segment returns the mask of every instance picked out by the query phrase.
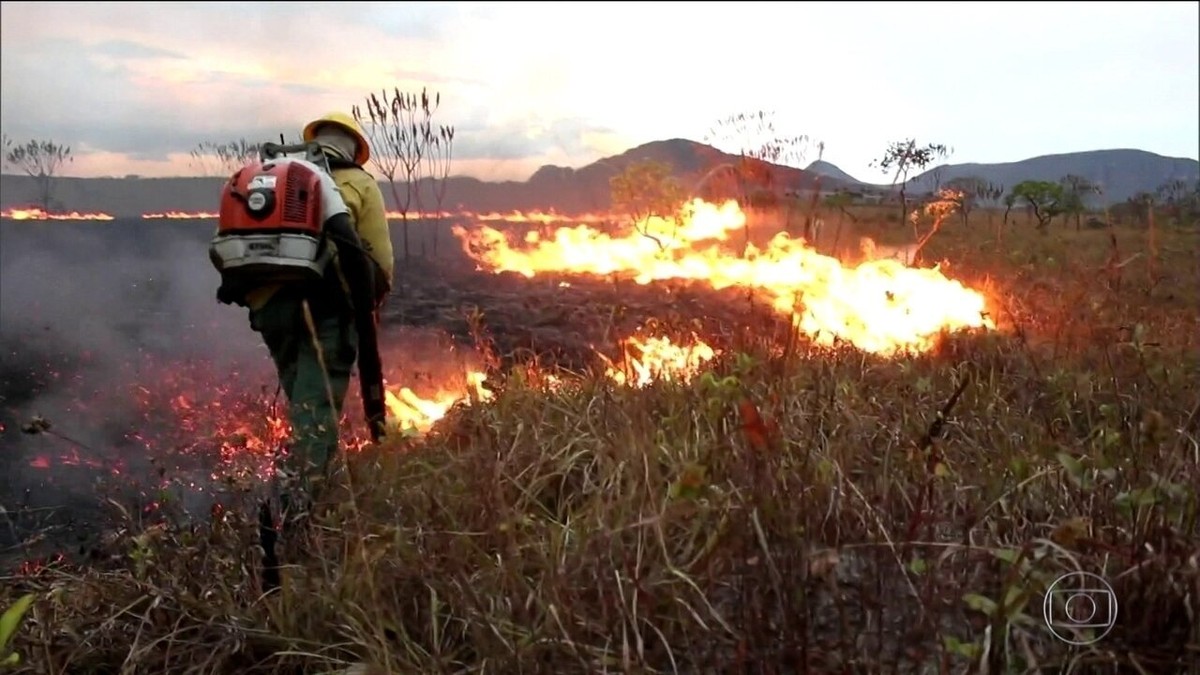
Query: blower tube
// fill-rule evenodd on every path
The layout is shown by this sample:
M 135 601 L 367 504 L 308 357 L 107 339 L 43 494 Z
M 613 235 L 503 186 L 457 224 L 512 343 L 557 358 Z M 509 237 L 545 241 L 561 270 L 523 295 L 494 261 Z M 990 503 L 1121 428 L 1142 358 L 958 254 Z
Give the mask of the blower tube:
M 378 341 L 378 327 L 375 309 L 375 285 L 374 262 L 366 252 L 348 214 L 342 212 L 325 222 L 326 234 L 336 247 L 341 270 L 350 288 L 350 297 L 358 339 L 358 353 L 357 360 L 362 399 L 366 421 L 373 441 L 377 442 L 384 436 L 386 413 L 382 367 Z

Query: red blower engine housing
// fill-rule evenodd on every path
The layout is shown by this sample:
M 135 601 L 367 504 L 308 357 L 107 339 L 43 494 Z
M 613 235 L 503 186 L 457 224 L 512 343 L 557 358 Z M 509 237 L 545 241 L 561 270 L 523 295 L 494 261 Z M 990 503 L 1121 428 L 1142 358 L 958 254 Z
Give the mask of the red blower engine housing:
M 322 177 L 316 164 L 287 157 L 252 160 L 235 173 L 224 186 L 220 202 L 218 230 L 210 245 L 210 258 L 224 280 L 247 289 L 268 284 L 321 279 L 333 254 L 333 247 L 327 244 L 323 234 Z

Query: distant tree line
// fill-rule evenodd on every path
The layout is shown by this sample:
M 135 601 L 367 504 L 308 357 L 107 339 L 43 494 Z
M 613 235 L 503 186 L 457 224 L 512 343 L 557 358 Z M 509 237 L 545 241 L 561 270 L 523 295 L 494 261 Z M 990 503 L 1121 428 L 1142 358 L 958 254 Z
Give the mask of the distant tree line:
M 407 92 L 394 88 L 364 96 L 364 105 L 351 107 L 371 146 L 371 164 L 386 180 L 401 221 L 401 236 L 405 258 L 411 254 L 410 220 L 426 206 L 442 211 L 452 162 L 455 128 L 433 121 L 441 103 L 439 92 Z M 1077 175 L 1066 175 L 1056 181 L 1024 180 L 1008 188 L 971 175 L 942 182 L 941 166 L 929 171 L 935 189 L 924 195 L 910 195 L 909 177 L 954 152 L 947 145 L 908 138 L 891 142 L 873 165 L 892 178 L 891 185 L 897 193 L 902 224 L 915 203 L 952 196 L 964 226 L 978 207 L 1002 204 L 1004 226 L 1014 208 L 1027 211 L 1043 232 L 1057 219 L 1065 219 L 1081 230 L 1092 198 L 1103 193 L 1103 187 Z M 772 113 L 760 111 L 733 115 L 721 120 L 705 140 L 735 146 L 736 161 L 711 168 L 701 180 L 701 191 L 718 176 L 732 176 L 737 200 L 745 206 L 779 204 L 773 168 L 797 164 L 815 144 L 819 159 L 826 146 L 805 136 L 778 133 Z M 64 165 L 74 160 L 69 146 L 50 140 L 33 139 L 18 143 L 4 134 L 2 158 L 5 168 L 14 168 L 36 180 L 38 207 L 52 209 L 56 179 Z M 1178 223 L 1200 221 L 1200 181 L 1188 182 L 1173 178 L 1151 191 L 1141 192 L 1108 209 L 1113 218 L 1144 223 L 1152 211 Z M 687 191 L 666 182 L 670 166 L 646 165 L 613 179 L 614 204 L 633 213 L 646 209 L 646 195 L 654 193 L 654 209 L 663 210 L 662 199 L 676 199 Z M 191 166 L 204 176 L 228 176 L 257 155 L 260 144 L 241 138 L 224 142 L 203 141 L 191 151 Z M 824 205 L 848 214 L 847 208 L 865 199 L 862 191 L 840 190 L 825 196 Z M 803 215 L 803 234 L 807 236 L 815 220 L 820 190 L 820 176 L 814 176 Z M 439 246 L 438 229 L 433 228 L 430 249 L 437 256 Z M 425 255 L 426 237 L 421 238 L 420 254 Z M 422 204 L 423 196 L 431 196 L 434 204 Z M 429 190 L 420 189 L 423 181 L 429 184 Z
M 957 201 L 957 209 L 964 224 L 968 224 L 971 212 L 981 205 L 1002 205 L 1004 209 L 1003 224 L 1007 225 L 1010 214 L 1015 207 L 1029 211 L 1040 231 L 1046 231 L 1056 218 L 1071 221 L 1077 230 L 1082 229 L 1092 198 L 1104 194 L 1102 186 L 1078 175 L 1068 174 L 1056 181 L 1024 180 L 1008 188 L 974 176 L 958 177 L 942 183 L 940 171 L 936 168 L 929 172 L 935 188 L 918 199 L 940 198 L 943 188 L 948 189 Z M 1110 214 L 1119 219 L 1132 219 L 1144 224 L 1150 209 L 1161 213 L 1177 223 L 1200 222 L 1200 180 L 1190 182 L 1172 178 L 1151 192 L 1141 192 L 1110 208 Z M 914 138 L 891 142 L 881 157 L 872 164 L 892 176 L 892 187 L 897 190 L 902 222 L 909 212 L 912 200 L 907 183 L 910 173 L 925 170 L 934 160 L 947 157 L 952 151 L 941 143 L 918 144 Z M 863 197 L 862 193 L 849 190 L 835 193 L 826 197 L 826 205 L 843 211 Z

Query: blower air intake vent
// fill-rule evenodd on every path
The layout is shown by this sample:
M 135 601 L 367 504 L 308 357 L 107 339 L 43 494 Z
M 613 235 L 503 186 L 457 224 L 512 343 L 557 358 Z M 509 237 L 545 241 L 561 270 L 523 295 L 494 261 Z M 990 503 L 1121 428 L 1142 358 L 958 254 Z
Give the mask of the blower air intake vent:
M 307 203 L 310 196 L 306 187 L 306 183 L 304 179 L 307 169 L 297 164 L 290 164 L 287 171 L 283 208 L 283 217 L 285 221 L 302 223 L 307 220 Z

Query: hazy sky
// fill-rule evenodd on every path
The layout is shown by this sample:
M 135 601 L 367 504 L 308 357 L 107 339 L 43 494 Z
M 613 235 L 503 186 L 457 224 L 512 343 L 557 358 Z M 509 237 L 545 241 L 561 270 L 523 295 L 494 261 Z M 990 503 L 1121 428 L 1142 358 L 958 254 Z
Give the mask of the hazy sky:
M 746 3 L 243 3 L 79 3 L 3 2 L 0 126 L 13 139 L 48 138 L 70 144 L 76 158 L 68 175 L 189 175 L 189 151 L 203 140 L 269 140 L 332 108 L 348 109 L 367 93 L 391 86 L 441 91 L 440 123 L 456 125 L 455 171 L 489 179 L 525 179 L 542 163 L 578 166 L 644 142 L 679 137 L 703 141 L 718 120 L 740 111 L 773 110 L 781 134 L 808 134 L 826 143 L 825 158 L 862 180 L 883 177 L 870 163 L 890 141 L 910 136 L 953 146 L 952 162 L 1009 162 L 1041 154 L 1122 147 L 1196 159 L 1200 142 L 1200 3 Z

